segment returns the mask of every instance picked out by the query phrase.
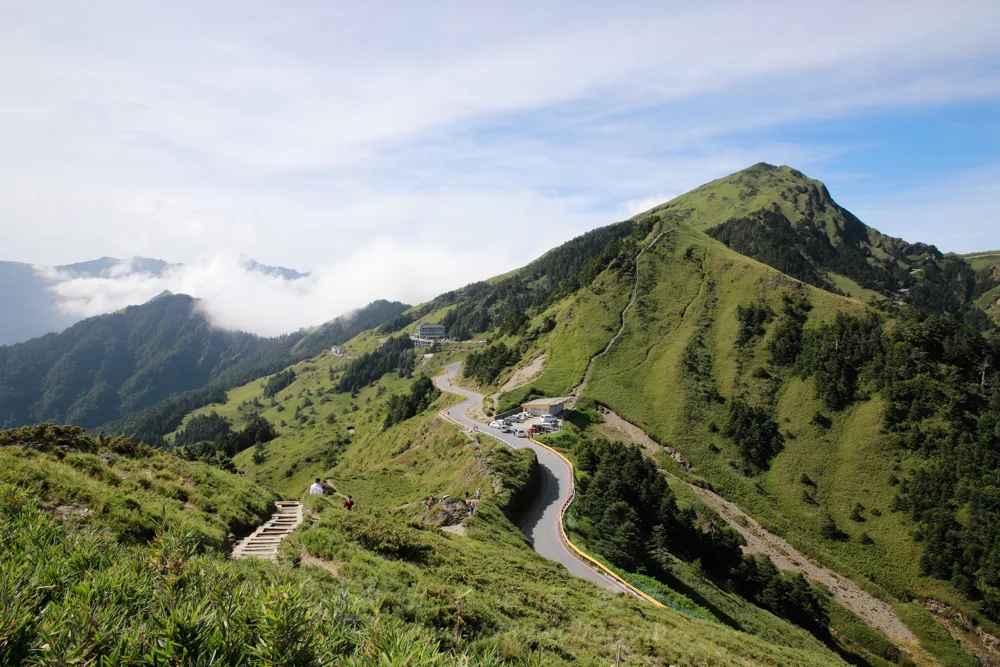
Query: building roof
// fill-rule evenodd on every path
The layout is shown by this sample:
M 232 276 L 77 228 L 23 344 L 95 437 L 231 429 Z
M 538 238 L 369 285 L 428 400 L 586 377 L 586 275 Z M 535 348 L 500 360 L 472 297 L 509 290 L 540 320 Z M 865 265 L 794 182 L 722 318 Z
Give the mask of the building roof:
M 522 403 L 522 407 L 549 407 L 555 405 L 564 403 L 569 400 L 569 397 L 557 397 L 553 398 L 546 398 L 536 399 Z

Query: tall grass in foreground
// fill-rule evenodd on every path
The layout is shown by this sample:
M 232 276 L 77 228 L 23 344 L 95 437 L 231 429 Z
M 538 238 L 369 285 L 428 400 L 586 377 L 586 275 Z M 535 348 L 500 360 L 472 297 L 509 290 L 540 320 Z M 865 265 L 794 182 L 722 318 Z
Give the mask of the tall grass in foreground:
M 146 545 L 121 546 L 108 534 L 95 529 L 71 530 L 41 510 L 23 490 L 0 484 L 0 646 L 0 665 L 307 665 L 390 666 L 461 665 L 486 667 L 501 664 L 494 654 L 462 655 L 440 652 L 439 644 L 424 631 L 380 614 L 376 606 L 333 585 L 323 585 L 284 567 L 252 560 L 228 562 L 217 555 L 199 554 L 195 541 L 168 531 Z

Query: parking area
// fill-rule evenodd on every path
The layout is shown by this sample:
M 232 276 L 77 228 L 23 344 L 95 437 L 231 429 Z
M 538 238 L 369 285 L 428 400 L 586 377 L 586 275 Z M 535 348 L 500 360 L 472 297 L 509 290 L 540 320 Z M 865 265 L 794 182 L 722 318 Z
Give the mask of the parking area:
M 512 416 L 502 420 L 506 427 L 500 426 L 501 422 L 495 421 L 491 422 L 490 427 L 495 428 L 504 432 L 510 432 L 519 436 L 519 431 L 523 431 L 525 436 L 537 434 L 551 433 L 559 431 L 563 426 L 563 421 L 556 418 L 546 418 L 539 416 L 533 416 L 522 413 L 519 415 Z

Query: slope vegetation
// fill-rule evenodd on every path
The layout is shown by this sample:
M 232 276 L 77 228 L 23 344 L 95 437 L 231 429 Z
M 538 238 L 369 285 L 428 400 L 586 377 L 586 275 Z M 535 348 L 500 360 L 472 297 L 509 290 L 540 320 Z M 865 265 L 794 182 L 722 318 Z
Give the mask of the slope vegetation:
M 158 419 L 173 405 L 181 405 L 180 415 L 222 394 L 225 389 L 275 371 L 377 325 L 407 308 L 402 303 L 376 302 L 348 318 L 333 321 L 316 330 L 271 339 L 215 328 L 199 310 L 195 300 L 185 295 L 164 295 L 140 306 L 85 320 L 58 334 L 52 334 L 20 344 L 0 348 L 0 425 L 7 427 L 42 421 L 75 424 L 90 428 L 135 415 L 154 405 Z M 136 433 L 147 441 L 156 441 L 156 434 L 140 418 L 112 426 L 108 429 Z M 201 390 L 199 394 L 179 396 L 193 390 Z
M 355 585 L 392 586 L 384 568 L 421 591 L 440 590 L 440 600 L 462 595 L 454 583 L 477 581 L 476 572 L 449 570 L 433 553 L 474 553 L 499 591 L 548 582 L 528 597 L 548 594 L 606 646 L 614 637 L 590 628 L 596 608 L 569 602 L 579 581 L 548 579 L 554 568 L 530 552 L 507 520 L 468 519 L 466 539 L 425 532 L 427 524 L 451 520 L 423 510 L 423 497 L 461 497 L 494 476 L 478 447 L 427 411 L 445 400 L 428 392 L 426 378 L 447 362 L 468 357 L 466 381 L 488 394 L 501 389 L 532 359 L 545 357 L 544 369 L 527 383 L 499 394 L 496 410 L 511 408 L 532 395 L 577 397 L 569 429 L 550 441 L 578 463 L 577 498 L 565 526 L 593 555 L 666 595 L 703 610 L 726 627 L 691 631 L 711 643 L 731 631 L 821 659 L 875 665 L 902 663 L 971 665 L 986 654 L 973 638 L 996 633 L 1000 520 L 995 501 L 999 344 L 989 319 L 972 307 L 997 287 L 997 276 L 930 247 L 887 237 L 867 227 L 834 202 L 824 186 L 787 167 L 757 166 L 707 185 L 629 221 L 603 228 L 552 251 L 530 267 L 443 295 L 347 342 L 350 359 L 320 357 L 301 362 L 281 374 L 234 389 L 221 401 L 186 418 L 187 427 L 215 413 L 233 422 L 257 415 L 276 425 L 276 439 L 238 454 L 234 462 L 254 479 L 292 498 L 320 475 L 373 513 L 365 525 L 384 538 L 388 551 L 339 518 L 320 520 L 327 547 L 303 539 L 300 548 Z M 865 590 L 893 620 L 882 626 L 852 614 L 818 583 L 781 573 L 768 558 L 742 553 L 740 535 L 684 484 L 667 485 L 663 472 L 714 491 L 794 549 Z M 482 631 L 469 641 L 502 644 L 531 631 L 559 645 L 566 626 L 520 606 L 506 611 L 486 595 Z M 416 356 L 400 338 L 419 320 L 442 322 L 468 346 L 452 346 L 429 360 Z M 600 413 L 609 408 L 644 433 L 642 452 L 611 442 Z M 416 618 L 427 604 L 439 619 L 443 608 L 420 593 L 393 592 L 394 605 Z M 959 612 L 973 627 L 963 635 L 931 613 L 943 607 Z M 610 655 L 579 643 L 558 658 L 571 663 Z M 691 644 L 673 658 L 701 662 L 705 656 Z M 414 545 L 397 568 L 393 544 Z M 506 579 L 510 568 L 531 574 L 516 584 Z M 636 657 L 665 656 L 655 648 L 634 649 Z M 490 543 L 473 528 L 489 527 Z M 328 518 L 336 508 L 316 505 Z
M 604 664 L 615 659 L 620 643 L 622 660 L 638 664 L 843 664 L 837 654 L 802 630 L 763 611 L 747 611 L 753 633 L 738 632 L 727 624 L 696 621 L 672 610 L 656 610 L 636 600 L 602 591 L 538 556 L 512 521 L 534 489 L 531 451 L 514 452 L 488 440 L 474 441 L 435 415 L 447 395 L 400 422 L 391 417 L 399 397 L 413 395 L 421 386 L 421 373 L 436 373 L 441 361 L 437 356 L 414 367 L 415 379 L 392 371 L 351 392 L 337 392 L 379 347 L 366 333 L 346 345 L 354 360 L 321 357 L 294 366 L 295 380 L 269 398 L 263 395 L 268 382 L 255 382 L 231 392 L 226 403 L 205 407 L 186 422 L 212 412 L 234 418 L 259 403 L 260 415 L 275 421 L 279 435 L 264 447 L 237 454 L 234 461 L 252 480 L 279 490 L 285 497 L 298 498 L 317 476 L 340 495 L 350 494 L 357 504 L 349 514 L 342 508 L 341 497 L 304 498 L 319 521 L 309 522 L 282 545 L 282 557 L 321 579 L 340 582 L 351 592 L 377 591 L 385 611 L 418 624 L 447 647 L 498 656 L 509 665 L 527 657 L 542 665 Z M 664 586 L 661 594 L 711 615 L 697 604 Z M 462 499 L 479 491 L 482 499 L 473 518 Z M 430 495 L 440 501 L 430 510 L 421 502 Z M 461 537 L 440 529 L 462 525 Z

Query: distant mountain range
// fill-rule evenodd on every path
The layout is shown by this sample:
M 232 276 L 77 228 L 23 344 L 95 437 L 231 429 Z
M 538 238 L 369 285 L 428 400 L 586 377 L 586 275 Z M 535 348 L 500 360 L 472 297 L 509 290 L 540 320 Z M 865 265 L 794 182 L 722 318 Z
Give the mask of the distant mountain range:
M 90 428 L 127 418 L 151 406 L 162 404 L 151 418 L 163 429 L 175 412 L 182 416 L 194 406 L 223 398 L 227 389 L 281 369 L 304 358 L 308 358 L 397 316 L 410 306 L 398 302 L 378 301 L 313 329 L 268 339 L 239 331 L 225 331 L 211 325 L 190 296 L 164 293 L 144 304 L 128 307 L 114 313 L 88 318 L 63 331 L 0 348 L 0 427 L 11 427 L 33 422 L 69 423 Z M 149 442 L 158 439 L 134 423 L 125 431 L 142 433 Z
M 65 312 L 58 307 L 58 298 L 51 288 L 58 281 L 54 276 L 73 278 L 113 277 L 117 275 L 142 274 L 161 276 L 168 270 L 182 265 L 154 258 L 136 257 L 126 260 L 109 257 L 53 267 L 44 267 L 18 262 L 0 261 L 0 311 L 5 315 L 0 320 L 0 346 L 28 340 L 48 333 L 62 331 L 82 318 Z M 269 266 L 245 257 L 241 263 L 249 270 L 289 280 L 295 280 L 310 275 L 289 268 Z

